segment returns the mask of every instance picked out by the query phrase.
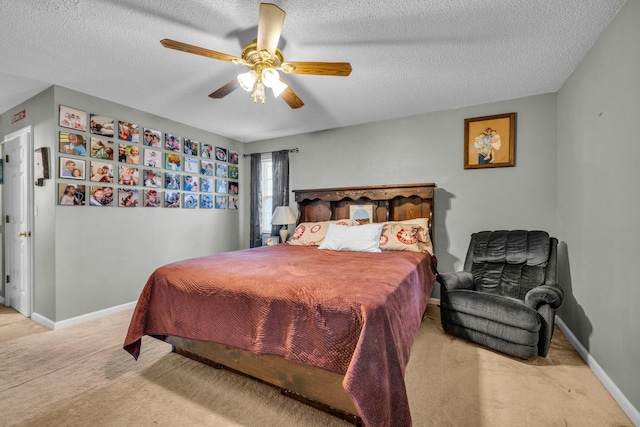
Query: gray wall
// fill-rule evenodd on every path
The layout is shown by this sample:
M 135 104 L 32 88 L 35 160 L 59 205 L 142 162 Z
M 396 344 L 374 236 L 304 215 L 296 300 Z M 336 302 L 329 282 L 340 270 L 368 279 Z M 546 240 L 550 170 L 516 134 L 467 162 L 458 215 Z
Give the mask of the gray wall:
M 560 311 L 561 318 L 634 406 L 640 409 L 640 312 L 635 305 L 640 299 L 640 273 L 638 269 L 638 255 L 640 251 L 640 191 L 638 187 L 640 180 L 640 130 L 640 50 L 637 45 L 640 35 L 640 0 L 629 0 L 558 93 L 558 197 L 557 204 L 558 226 L 563 242 L 560 253 L 562 259 L 560 275 L 569 295 Z
M 556 94 L 537 96 L 350 127 L 247 144 L 246 152 L 298 147 L 300 152 L 290 154 L 290 184 L 292 190 L 328 187 L 435 182 L 438 186 L 435 197 L 434 244 L 440 272 L 461 269 L 472 232 L 496 229 L 540 229 L 555 233 L 556 175 Z M 463 165 L 464 119 L 516 111 L 516 167 L 464 170 Z M 248 224 L 248 215 L 243 215 L 243 224 Z M 243 245 L 248 245 L 248 238 L 243 236 Z M 243 203 L 248 205 L 248 198 L 243 195 Z M 439 297 L 439 288 L 433 295 Z M 291 206 L 296 205 L 291 196 Z
M 158 266 L 181 259 L 238 249 L 240 245 L 238 233 L 241 210 L 189 209 L 95 207 L 89 206 L 70 207 L 57 205 L 57 178 L 46 180 L 45 187 L 35 187 L 34 201 L 38 214 L 35 219 L 34 236 L 36 261 L 35 272 L 35 313 L 53 321 L 59 321 L 135 301 L 150 274 Z M 58 173 L 58 132 L 66 130 L 57 126 L 59 104 L 133 123 L 147 127 L 243 152 L 243 146 L 239 142 L 104 100 L 59 87 L 52 87 L 26 102 L 12 109 L 0 117 L 0 133 L 6 135 L 29 124 L 34 124 L 34 148 L 45 146 L 52 148 L 51 172 L 56 178 Z M 28 117 L 12 126 L 10 119 L 12 114 L 26 108 Z M 87 156 L 87 168 L 90 160 Z

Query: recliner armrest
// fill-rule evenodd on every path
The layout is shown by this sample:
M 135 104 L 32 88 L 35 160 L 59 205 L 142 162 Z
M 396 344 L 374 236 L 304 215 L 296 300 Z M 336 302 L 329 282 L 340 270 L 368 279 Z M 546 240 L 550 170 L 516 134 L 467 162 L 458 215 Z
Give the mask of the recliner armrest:
M 463 271 L 458 272 L 454 272 L 450 273 L 439 274 L 437 278 L 438 282 L 444 287 L 444 290 L 449 291 L 456 289 L 473 289 L 473 275 L 469 272 Z
M 530 307 L 537 309 L 540 304 L 548 304 L 553 308 L 559 308 L 564 298 L 564 292 L 558 285 L 541 285 L 528 291 L 525 296 L 525 304 Z

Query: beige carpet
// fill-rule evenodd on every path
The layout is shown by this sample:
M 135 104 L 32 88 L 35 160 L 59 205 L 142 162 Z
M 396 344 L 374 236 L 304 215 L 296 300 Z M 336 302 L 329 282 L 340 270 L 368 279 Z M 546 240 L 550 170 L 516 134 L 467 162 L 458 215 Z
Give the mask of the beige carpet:
M 0 426 L 248 426 L 317 427 L 350 426 L 346 422 L 281 395 L 276 389 L 224 370 L 218 370 L 172 353 L 168 345 L 148 337 L 144 337 L 141 357 L 137 362 L 121 348 L 131 314 L 130 310 L 59 330 L 12 337 L 5 330 L 0 337 Z M 440 327 L 438 307 L 430 305 L 413 349 L 406 377 L 414 426 L 634 426 L 557 328 L 549 356 L 525 362 L 499 354 L 445 334 Z M 13 322 L 4 322 L 5 311 L 0 311 L 0 331 Z

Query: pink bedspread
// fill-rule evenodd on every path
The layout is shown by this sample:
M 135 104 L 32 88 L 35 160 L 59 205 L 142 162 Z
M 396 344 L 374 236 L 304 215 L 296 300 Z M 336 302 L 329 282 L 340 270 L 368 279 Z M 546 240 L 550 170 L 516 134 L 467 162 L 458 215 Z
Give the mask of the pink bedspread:
M 224 253 L 172 263 L 159 268 L 151 275 L 137 303 L 123 347 L 137 359 L 139 355 L 142 335 L 172 335 L 197 340 L 214 342 L 260 354 L 272 354 L 344 375 L 343 387 L 352 399 L 366 426 L 410 426 L 411 420 L 404 380 L 405 367 L 435 280 L 435 259 L 426 253 L 389 251 L 374 253 L 324 251 L 316 247 L 294 246 L 285 244 Z

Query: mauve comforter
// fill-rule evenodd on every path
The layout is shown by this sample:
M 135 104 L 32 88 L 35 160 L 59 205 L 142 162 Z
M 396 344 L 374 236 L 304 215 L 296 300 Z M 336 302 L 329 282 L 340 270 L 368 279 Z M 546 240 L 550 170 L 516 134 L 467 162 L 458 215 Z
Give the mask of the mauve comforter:
M 405 367 L 435 280 L 435 259 L 426 253 L 389 251 L 374 253 L 325 251 L 312 247 L 283 244 L 219 254 L 172 263 L 159 268 L 151 275 L 137 303 L 123 347 L 137 359 L 139 355 L 142 335 L 172 335 L 197 340 L 214 342 L 260 354 L 272 354 L 344 375 L 343 387 L 352 399 L 366 426 L 410 426 L 411 420 L 404 380 Z

